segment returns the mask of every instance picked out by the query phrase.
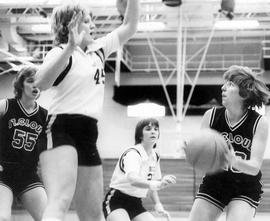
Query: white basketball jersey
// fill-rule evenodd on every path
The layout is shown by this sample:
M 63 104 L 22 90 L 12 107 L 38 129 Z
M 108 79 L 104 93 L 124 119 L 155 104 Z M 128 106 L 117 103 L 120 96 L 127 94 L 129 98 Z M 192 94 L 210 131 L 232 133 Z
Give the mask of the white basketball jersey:
M 130 147 L 123 153 L 118 161 L 112 176 L 110 186 L 112 188 L 119 190 L 124 193 L 136 197 L 141 198 L 145 198 L 148 192 L 148 188 L 142 188 L 136 187 L 131 185 L 127 178 L 128 173 L 133 172 L 137 172 L 140 176 L 146 180 L 156 180 L 161 179 L 161 174 L 159 160 L 159 156 L 153 149 L 151 155 L 148 156 L 141 144 Z
M 105 81 L 104 62 L 105 60 L 110 54 L 118 49 L 120 45 L 118 35 L 116 32 L 112 32 L 104 37 L 96 40 L 94 44 L 87 48 L 85 52 L 79 47 L 76 48 L 69 60 L 69 63 L 67 67 L 58 77 L 54 83 L 54 86 L 49 90 L 53 90 L 53 96 L 51 104 L 49 106 L 49 114 L 80 114 L 96 118 L 97 118 L 101 115 L 104 96 L 104 85 Z M 48 59 L 52 59 L 56 50 L 62 50 L 61 48 L 57 47 L 51 50 L 47 55 Z

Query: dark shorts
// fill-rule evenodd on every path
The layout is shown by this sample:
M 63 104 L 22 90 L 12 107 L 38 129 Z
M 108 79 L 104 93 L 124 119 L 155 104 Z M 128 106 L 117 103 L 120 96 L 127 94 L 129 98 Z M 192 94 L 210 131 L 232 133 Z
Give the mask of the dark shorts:
M 250 182 L 241 180 L 224 178 L 222 177 L 213 177 L 205 176 L 202 183 L 199 188 L 196 198 L 200 198 L 206 200 L 219 208 L 223 211 L 224 207 L 228 205 L 231 201 L 236 200 L 241 200 L 246 202 L 256 209 L 259 205 L 262 193 L 263 193 L 262 188 L 262 183 L 258 181 L 254 181 Z
M 48 144 L 48 149 L 57 147 L 63 145 L 70 145 L 76 148 L 78 155 L 78 164 L 82 166 L 92 166 L 101 165 L 101 160 L 97 148 L 96 144 L 98 135 L 97 120 L 86 116 L 80 115 L 70 114 L 62 114 L 58 115 L 50 115 L 48 120 L 47 131 L 46 129 Z
M 6 186 L 7 187 L 12 190 L 14 196 L 19 197 L 26 192 L 32 189 L 39 187 L 44 187 L 37 173 L 36 169 L 26 169 L 21 165 L 16 164 L 4 163 L 2 162 L 1 164 L 4 170 L 0 172 L 0 185 Z
M 117 209 L 122 209 L 126 210 L 131 220 L 132 219 L 142 213 L 146 212 L 146 209 L 143 207 L 141 198 L 134 197 L 123 193 L 118 190 L 114 189 L 111 188 L 107 194 L 106 195 L 103 204 L 103 212 L 106 219 L 109 214 L 113 211 Z

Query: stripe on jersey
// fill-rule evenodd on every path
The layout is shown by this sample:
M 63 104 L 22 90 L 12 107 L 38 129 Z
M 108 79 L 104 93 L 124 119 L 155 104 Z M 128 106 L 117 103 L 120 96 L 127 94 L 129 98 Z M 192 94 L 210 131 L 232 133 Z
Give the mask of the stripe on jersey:
M 135 151 L 141 156 L 140 152 L 136 149 L 134 148 L 129 148 L 131 149 L 127 149 L 121 156 L 119 162 L 119 167 L 122 172 L 125 173 L 124 168 L 124 157 L 128 154 L 126 153 L 130 153 L 129 152 L 134 150 Z
M 262 116 L 260 114 L 255 121 L 253 128 L 253 136 L 255 134 L 257 127 L 258 123 Z
M 246 112 L 240 120 L 234 125 L 232 125 L 227 115 L 227 113 L 225 110 L 225 118 L 226 122 L 229 127 L 231 131 L 234 131 L 241 126 L 246 119 L 247 119 L 248 115 L 248 111 L 246 111 Z
M 157 159 L 157 163 L 159 161 L 160 157 L 158 153 L 156 152 L 155 152 Z
M 47 137 L 47 149 L 52 149 L 53 145 L 52 139 L 52 135 L 51 128 L 55 120 L 57 115 L 50 115 L 48 119 L 49 119 L 48 122 L 47 127 L 45 133 L 46 131 Z
M 98 49 L 100 50 L 95 51 L 95 53 L 100 59 L 103 64 L 105 61 L 105 57 L 104 52 L 102 48 Z
M 36 114 L 39 110 L 39 105 L 35 104 L 37 105 L 35 109 L 30 113 L 28 113 L 26 109 L 24 107 L 19 99 L 16 100 L 20 108 L 24 114 L 28 117 L 30 117 Z
M 71 68 L 72 64 L 72 56 L 70 56 L 68 65 L 67 66 L 61 73 L 57 78 L 53 84 L 53 86 L 58 86 L 63 80 L 68 73 Z
M 210 126 L 211 128 L 213 124 L 216 111 L 216 107 L 215 106 L 212 110 L 211 116 L 210 119 Z

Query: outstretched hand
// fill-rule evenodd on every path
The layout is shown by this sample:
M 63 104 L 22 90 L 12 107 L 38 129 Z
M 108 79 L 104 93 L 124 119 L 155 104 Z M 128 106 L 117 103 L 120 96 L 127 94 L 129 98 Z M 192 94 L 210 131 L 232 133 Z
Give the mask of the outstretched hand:
M 161 180 L 162 181 L 154 181 L 156 180 L 150 181 L 150 189 L 153 190 L 160 190 L 165 188 L 176 183 L 176 177 L 173 175 L 168 175 L 164 176 Z
M 173 175 L 166 175 L 162 178 L 161 183 L 161 187 L 160 189 L 166 188 L 168 186 L 176 183 L 176 177 Z
M 83 17 L 82 12 L 76 13 L 74 12 L 71 20 L 68 25 L 69 34 L 68 43 L 70 45 L 75 48 L 75 47 L 80 45 L 82 41 L 85 34 L 85 32 L 84 30 L 79 33 L 79 25 L 82 21 Z

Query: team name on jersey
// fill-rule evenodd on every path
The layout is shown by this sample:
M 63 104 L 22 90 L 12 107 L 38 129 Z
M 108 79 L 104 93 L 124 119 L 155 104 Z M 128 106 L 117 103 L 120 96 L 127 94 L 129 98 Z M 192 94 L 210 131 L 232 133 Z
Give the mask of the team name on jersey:
M 234 143 L 238 145 L 240 145 L 244 148 L 250 151 L 251 149 L 251 143 L 252 143 L 251 139 L 249 139 L 238 134 L 236 135 L 231 134 L 233 133 L 223 132 L 221 133 L 227 142 L 228 140 L 230 143 Z
M 8 123 L 9 125 L 9 129 L 13 128 L 11 127 L 24 126 L 30 128 L 34 130 L 39 134 L 42 132 L 42 126 L 40 125 L 35 121 L 30 121 L 29 119 L 21 118 L 15 119 L 17 118 L 14 118 L 10 119 Z

